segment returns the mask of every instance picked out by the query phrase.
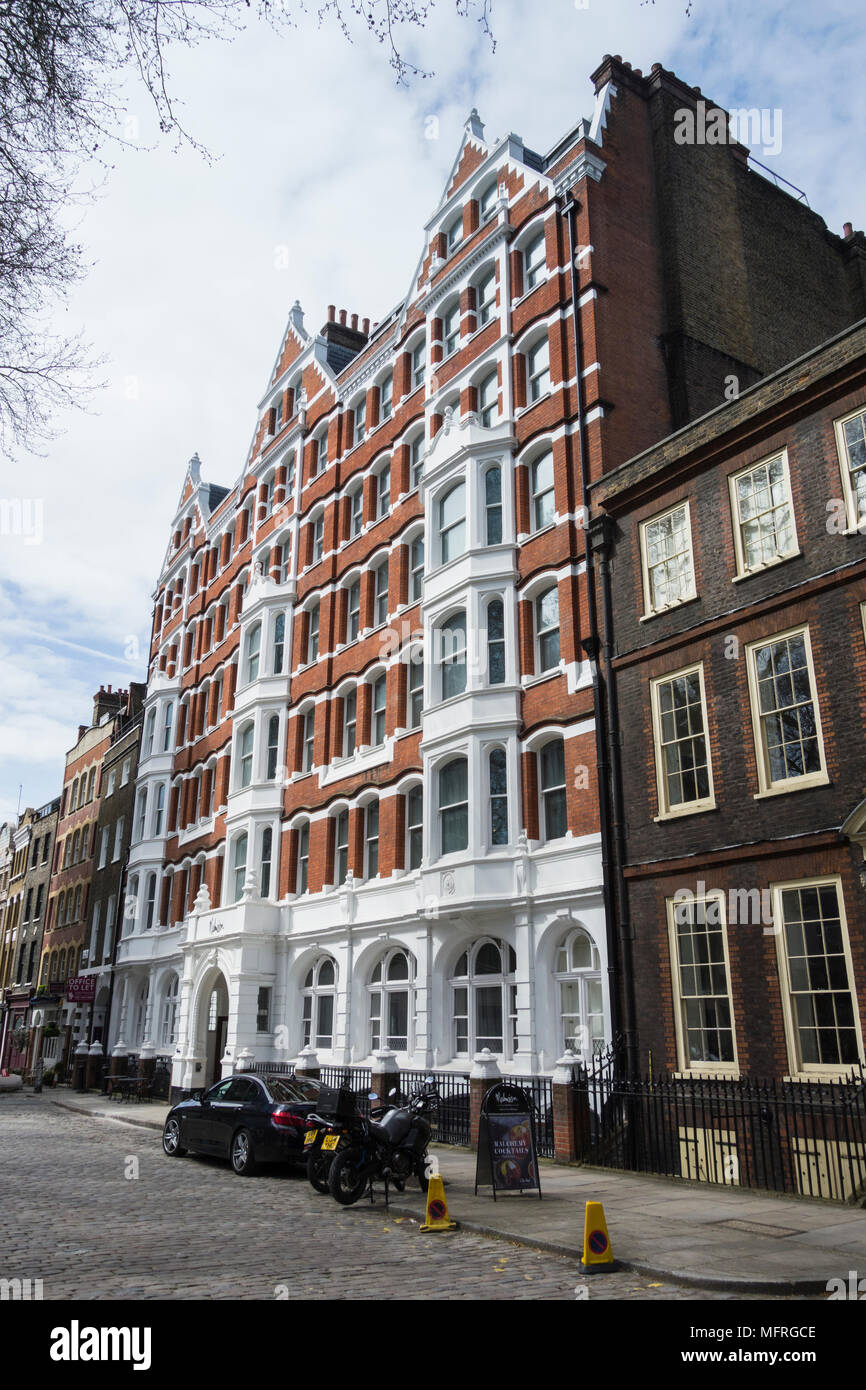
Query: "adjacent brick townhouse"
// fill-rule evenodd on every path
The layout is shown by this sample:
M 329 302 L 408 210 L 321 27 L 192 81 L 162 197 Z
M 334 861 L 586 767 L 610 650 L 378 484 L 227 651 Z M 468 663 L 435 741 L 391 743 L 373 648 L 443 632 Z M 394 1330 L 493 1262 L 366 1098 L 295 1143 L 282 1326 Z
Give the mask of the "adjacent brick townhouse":
M 640 1069 L 708 1075 L 840 1080 L 862 1061 L 866 1000 L 866 467 L 866 326 L 865 319 L 598 480 L 591 489 L 600 589 L 607 590 L 603 661 L 618 735 L 612 767 L 626 793 L 617 871 L 619 915 L 631 932 Z
M 39 973 L 40 992 L 31 1020 L 35 1033 L 31 1060 L 67 1069 L 72 1043 L 81 1039 L 90 1016 L 90 1006 L 67 998 L 66 981 L 79 975 L 86 960 L 93 876 L 109 862 L 123 864 L 131 831 L 128 814 L 115 815 L 107 822 L 102 812 L 102 801 L 111 795 L 102 775 L 104 761 L 125 722 L 141 701 L 142 687 L 133 685 L 128 691 L 101 687 L 94 697 L 91 724 L 79 726 L 77 740 L 66 756 L 63 790 L 58 815 Z
M 158 580 L 129 873 L 137 879 L 139 908 L 118 945 L 114 1049 L 148 1054 L 172 1046 L 174 1087 L 202 1086 L 240 1057 L 360 1062 L 387 1048 L 405 1065 L 465 1070 L 485 1047 L 512 1073 L 548 1072 L 567 1044 L 589 1053 L 632 1024 L 622 977 L 632 966 L 613 913 L 605 708 L 597 673 L 599 619 L 585 542 L 590 483 L 723 401 L 734 377 L 742 390 L 866 314 L 866 247 L 862 233 L 835 236 L 803 202 L 756 171 L 742 145 L 684 146 L 673 140 L 676 113 L 700 95 L 657 65 L 647 77 L 609 56 L 594 74 L 595 109 L 543 155 L 512 134 L 491 141 L 473 110 L 402 298 L 377 324 L 331 307 L 319 332 L 310 332 L 296 302 L 267 380 L 249 453 L 232 487 L 205 483 L 197 455 L 188 467 Z
M 16 1070 L 29 1068 L 32 1039 L 30 1024 L 31 1001 L 37 986 L 57 822 L 60 803 L 59 798 L 37 809 L 26 808 L 12 837 L 14 856 L 12 887 L 14 895 L 9 902 L 3 948 L 0 952 L 0 987 L 2 991 L 3 1017 L 0 1023 L 0 1066 Z

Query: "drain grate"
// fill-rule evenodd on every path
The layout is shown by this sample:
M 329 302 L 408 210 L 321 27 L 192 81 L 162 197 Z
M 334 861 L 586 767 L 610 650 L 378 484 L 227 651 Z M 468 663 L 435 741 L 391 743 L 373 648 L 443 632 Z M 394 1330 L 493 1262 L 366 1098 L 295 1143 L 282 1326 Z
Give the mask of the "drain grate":
M 751 1234 L 757 1234 L 776 1238 L 780 1238 L 803 1233 L 797 1228 L 787 1228 L 739 1219 L 727 1219 L 714 1224 Z

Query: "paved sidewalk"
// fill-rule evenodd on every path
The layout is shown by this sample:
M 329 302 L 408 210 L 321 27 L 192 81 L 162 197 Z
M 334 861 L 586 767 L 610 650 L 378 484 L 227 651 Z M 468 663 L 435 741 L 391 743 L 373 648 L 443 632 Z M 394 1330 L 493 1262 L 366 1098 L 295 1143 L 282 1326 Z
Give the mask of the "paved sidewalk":
M 567 1167 L 545 1162 L 541 1164 L 542 1201 L 535 1195 L 501 1195 L 495 1203 L 488 1187 L 474 1196 L 475 1155 L 469 1151 L 436 1145 L 451 1215 L 464 1229 L 579 1258 L 582 1254 L 584 1202 L 591 1199 L 603 1202 L 614 1255 L 628 1269 L 703 1287 L 748 1292 L 822 1294 L 830 1278 L 848 1279 L 850 1269 L 866 1278 L 866 1210 L 834 1203 L 730 1189 L 582 1167 Z M 43 1094 L 60 1106 L 91 1115 L 161 1129 L 168 1106 L 151 1102 L 118 1104 L 99 1096 L 47 1091 Z M 423 1219 L 424 1201 L 419 1192 L 392 1193 L 391 1212 Z M 374 1205 L 362 1201 L 357 1207 L 381 1215 L 382 1193 L 378 1187 Z

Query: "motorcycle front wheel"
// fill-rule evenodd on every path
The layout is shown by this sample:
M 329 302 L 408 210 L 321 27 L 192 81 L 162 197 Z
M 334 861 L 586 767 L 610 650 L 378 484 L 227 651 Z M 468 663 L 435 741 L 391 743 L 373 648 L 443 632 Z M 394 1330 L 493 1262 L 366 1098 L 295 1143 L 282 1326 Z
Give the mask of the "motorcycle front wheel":
M 429 1187 L 429 1179 L 427 1174 L 429 1159 L 426 1152 L 420 1157 L 416 1171 L 417 1179 L 422 1193 L 426 1195 Z
M 352 1205 L 363 1196 L 368 1184 L 367 1175 L 362 1166 L 361 1156 L 357 1149 L 347 1148 L 338 1152 L 331 1165 L 328 1177 L 328 1189 L 332 1197 L 342 1205 Z
M 326 1152 L 314 1148 L 310 1153 L 307 1160 L 307 1176 L 313 1188 L 319 1193 L 328 1194 L 329 1190 L 328 1181 L 330 1169 L 335 1155 L 331 1152 Z

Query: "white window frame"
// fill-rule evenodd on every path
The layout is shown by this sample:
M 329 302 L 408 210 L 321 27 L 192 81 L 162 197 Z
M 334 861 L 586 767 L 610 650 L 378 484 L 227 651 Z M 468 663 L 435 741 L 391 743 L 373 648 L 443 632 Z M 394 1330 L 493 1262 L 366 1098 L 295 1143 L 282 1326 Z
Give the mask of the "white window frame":
M 862 405 L 834 421 L 837 454 L 846 509 L 848 531 L 866 530 L 866 504 L 862 517 L 858 516 L 857 505 L 857 496 L 853 484 L 853 478 L 847 441 L 845 435 L 845 425 L 860 416 L 864 416 L 864 429 L 866 429 L 866 406 Z
M 710 737 L 703 662 L 698 662 L 654 678 L 650 682 L 658 810 L 657 820 L 670 819 L 715 809 L 715 800 Z M 673 804 L 669 801 L 662 734 L 662 713 L 660 703 L 660 691 L 662 686 L 693 674 L 698 674 L 708 783 L 709 790 L 707 796 L 683 803 Z
M 808 623 L 779 632 L 770 633 L 746 645 L 747 674 L 759 789 L 756 798 L 787 793 L 804 788 L 826 784 L 829 780 L 827 769 L 820 706 Z M 772 781 L 764 738 L 757 677 L 756 656 L 758 649 L 800 635 L 804 636 L 807 665 L 821 768 L 814 773 Z
M 787 1053 L 792 1076 L 812 1079 L 822 1076 L 834 1080 L 849 1074 L 856 1063 L 804 1063 L 801 1057 L 798 1031 L 792 1005 L 788 952 L 782 904 L 782 894 L 787 890 L 833 886 L 836 891 L 845 960 L 860 1062 L 865 1060 L 860 1015 L 842 881 L 840 875 L 829 874 L 797 880 L 771 883 L 770 887 Z
M 526 393 L 526 405 L 532 406 L 549 394 L 551 387 L 549 338 L 546 332 L 543 337 L 536 339 L 527 349 L 525 353 Z
M 703 895 L 693 897 L 686 905 L 691 906 L 713 902 L 718 904 L 724 960 L 727 999 L 731 1024 L 731 1035 L 734 1057 L 732 1061 L 691 1060 L 688 1054 L 687 1030 L 685 1020 L 685 998 L 723 998 L 719 995 L 683 996 L 681 986 L 679 943 L 675 913 L 684 900 L 666 899 L 672 990 L 674 1005 L 676 1040 L 679 1071 L 684 1074 L 739 1077 L 739 1066 L 737 1032 L 732 990 L 732 984 L 724 893 L 718 890 L 707 890 Z
M 640 524 L 640 541 L 642 580 L 644 600 L 643 621 L 697 598 L 695 567 L 690 516 L 690 505 L 688 500 L 684 500 L 648 518 Z M 647 545 L 648 529 L 681 511 L 685 513 L 685 531 L 690 568 L 690 587 L 677 598 L 658 607 L 653 606 L 649 559 Z
M 737 471 L 729 477 L 731 516 L 734 539 L 737 572 L 736 579 L 742 579 L 761 572 L 800 554 L 791 484 L 787 449 L 782 449 Z M 739 481 L 763 468 L 768 468 L 777 461 L 781 459 L 785 498 L 785 502 L 767 510 L 777 512 L 782 505 L 787 506 L 789 515 L 792 540 L 792 546 L 783 552 L 778 550 L 770 560 L 763 560 L 753 566 L 748 566 L 743 536 L 743 521 L 741 517 L 738 485 Z

